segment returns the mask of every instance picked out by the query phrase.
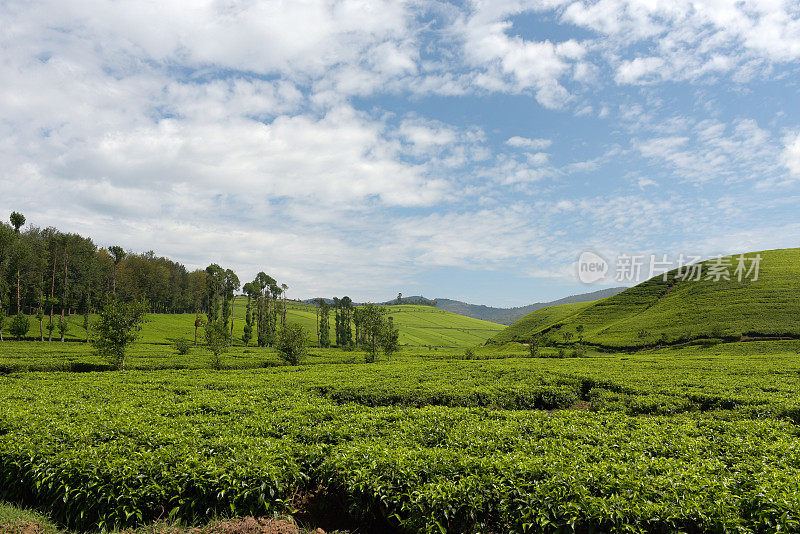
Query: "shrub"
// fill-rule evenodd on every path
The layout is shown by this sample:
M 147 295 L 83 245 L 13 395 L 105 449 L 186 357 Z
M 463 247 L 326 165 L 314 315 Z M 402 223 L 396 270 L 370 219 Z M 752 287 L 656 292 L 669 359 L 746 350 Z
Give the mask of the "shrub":
M 279 357 L 287 363 L 291 365 L 298 365 L 307 351 L 305 345 L 305 332 L 301 325 L 294 323 L 289 323 L 280 331 L 276 345 Z
M 186 355 L 190 352 L 192 344 L 188 339 L 182 338 L 177 338 L 172 340 L 172 345 L 173 347 L 179 355 Z
M 229 337 L 228 330 L 223 321 L 217 320 L 218 321 L 209 322 L 204 325 L 205 331 L 205 338 L 206 346 L 212 354 L 211 359 L 211 366 L 216 370 L 220 370 L 222 366 L 222 354 L 227 351 L 229 344 Z
M 14 316 L 9 325 L 9 332 L 19 340 L 29 332 L 30 326 L 30 322 L 28 318 L 21 313 L 19 313 Z
M 473 349 L 471 348 L 466 348 L 464 351 L 464 358 L 467 359 L 474 359 L 475 357 L 475 353 Z
M 94 347 L 99 355 L 107 360 L 119 370 L 125 370 L 125 353 L 127 346 L 137 339 L 149 305 L 144 301 L 138 301 L 122 302 L 115 297 L 106 302 L 100 314 L 95 327 L 96 337 L 93 342 Z

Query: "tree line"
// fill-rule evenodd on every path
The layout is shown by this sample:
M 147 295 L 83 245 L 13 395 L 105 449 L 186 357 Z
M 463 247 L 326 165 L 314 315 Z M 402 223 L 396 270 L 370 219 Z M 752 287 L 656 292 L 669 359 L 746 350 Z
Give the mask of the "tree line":
M 64 340 L 70 324 L 66 319 L 72 314 L 84 315 L 85 342 L 90 343 L 92 323 L 89 316 L 108 307 L 108 312 L 97 324 L 99 337 L 107 336 L 111 325 L 124 325 L 129 315 L 142 319 L 144 313 L 195 313 L 194 345 L 198 345 L 198 335 L 202 328 L 204 344 L 218 357 L 233 342 L 234 328 L 233 308 L 236 298 L 242 295 L 247 299 L 242 340 L 247 347 L 252 343 L 260 347 L 280 347 L 290 334 L 298 337 L 286 324 L 286 285 L 262 271 L 243 286 L 234 271 L 215 264 L 191 272 L 181 264 L 151 252 L 141 253 L 129 252 L 119 246 L 99 247 L 89 238 L 51 228 L 25 227 L 26 220 L 22 214 L 13 211 L 7 224 L 0 221 L 0 341 L 6 330 L 19 340 L 30 331 L 30 316 L 36 316 L 40 341 Z M 374 362 L 378 348 L 390 355 L 399 349 L 399 333 L 384 308 L 370 303 L 356 307 L 351 298 L 333 298 L 332 304 L 323 299 L 315 299 L 317 314 L 317 346 L 364 350 Z M 333 315 L 334 339 L 330 337 L 331 311 Z
M 30 315 L 38 319 L 40 339 L 52 341 L 54 336 L 62 341 L 69 328 L 68 315 L 83 314 L 88 343 L 89 337 L 89 316 L 100 308 L 111 297 L 124 301 L 146 302 L 149 313 L 196 313 L 196 326 L 201 326 L 200 315 L 206 313 L 208 322 L 213 323 L 219 320 L 233 332 L 232 304 L 241 285 L 234 272 L 214 264 L 205 269 L 189 270 L 182 264 L 156 255 L 151 251 L 143 253 L 129 252 L 119 246 L 100 247 L 89 238 L 73 233 L 62 232 L 53 227 L 41 228 L 26 225 L 25 216 L 14 211 L 9 218 L 10 224 L 0 221 L 0 340 L 4 339 L 4 326 L 19 333 Z M 275 339 L 276 307 L 269 304 L 283 292 L 285 304 L 286 284 L 278 284 L 273 278 L 261 272 L 258 278 L 258 291 L 264 297 L 267 290 L 271 299 L 257 316 L 259 344 L 273 344 Z M 285 324 L 285 310 L 281 318 Z
M 346 350 L 366 350 L 369 356 L 368 360 L 374 361 L 379 348 L 383 350 L 387 357 L 399 349 L 399 330 L 395 328 L 392 317 L 386 315 L 386 308 L 372 303 L 367 303 L 356 307 L 350 297 L 345 296 L 341 298 L 334 297 L 331 304 L 326 299 L 318 298 L 313 301 L 316 306 L 316 321 L 317 347 L 326 348 L 332 346 L 332 341 L 330 337 L 330 315 L 333 311 L 334 325 L 335 345 Z

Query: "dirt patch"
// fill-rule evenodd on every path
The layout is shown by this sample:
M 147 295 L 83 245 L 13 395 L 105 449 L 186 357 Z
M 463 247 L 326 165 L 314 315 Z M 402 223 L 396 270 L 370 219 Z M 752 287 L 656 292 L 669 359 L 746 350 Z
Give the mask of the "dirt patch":
M 24 521 L 14 521 L 12 522 L 0 524 L 0 534 L 42 534 L 46 532 L 46 529 L 40 524 L 36 522 Z
M 236 520 L 220 521 L 213 523 L 206 528 L 201 530 L 196 534 L 299 534 L 300 531 L 297 525 L 286 520 L 245 517 L 246 518 Z M 316 534 L 325 534 L 319 528 Z
M 591 402 L 590 402 L 583 400 L 579 400 L 574 403 L 570 409 L 573 410 L 587 411 L 590 410 L 591 406 Z

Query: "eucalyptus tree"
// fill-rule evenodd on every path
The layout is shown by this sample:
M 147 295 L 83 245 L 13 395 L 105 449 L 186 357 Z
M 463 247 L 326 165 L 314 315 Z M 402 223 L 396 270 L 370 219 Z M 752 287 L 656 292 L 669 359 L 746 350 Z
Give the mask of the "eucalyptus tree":
M 330 305 L 323 299 L 321 299 L 320 308 L 320 319 L 319 323 L 320 337 L 320 346 L 325 348 L 330 347 L 330 327 L 329 323 Z
M 242 339 L 246 347 L 248 346 L 253 337 L 253 318 L 254 320 L 252 305 L 254 297 L 257 297 L 258 291 L 257 287 L 254 284 L 254 282 L 247 282 L 241 287 L 247 297 L 247 301 L 245 313 L 245 324 L 243 332 Z
M 400 349 L 399 342 L 399 330 L 394 325 L 393 317 L 389 316 L 387 320 L 383 322 L 381 331 L 380 342 L 381 347 L 387 359 L 387 360 Z
M 281 287 L 283 295 L 283 308 L 282 313 L 283 311 L 282 322 L 282 328 L 286 328 L 286 324 L 287 302 L 286 293 L 288 289 L 288 285 L 282 282 Z
M 320 327 L 319 323 L 320 319 L 320 306 L 324 299 L 316 298 L 312 301 L 315 305 L 315 319 L 316 337 L 317 347 L 320 348 Z
M 20 228 L 25 224 L 26 218 L 20 213 L 13 211 L 10 216 L 10 221 L 14 229 L 15 233 L 20 234 Z
M 116 296 L 117 273 L 118 267 L 125 258 L 127 254 L 124 249 L 120 246 L 115 246 L 108 247 L 108 251 L 111 255 L 113 259 L 113 277 L 112 294 Z
M 385 308 L 372 303 L 368 303 L 361 306 L 361 315 L 362 329 L 366 338 L 368 351 L 367 362 L 374 362 L 377 356 L 377 352 L 381 339 L 382 330 L 384 329 L 384 316 L 386 312 Z
M 335 346 L 341 346 L 341 333 L 340 320 L 341 300 L 337 297 L 333 297 L 333 302 L 334 318 Z
M 240 287 L 240 282 L 238 276 L 230 269 L 225 270 L 224 284 L 223 307 L 223 323 L 230 333 L 227 336 L 229 344 L 232 343 L 234 326 L 233 310 L 233 306 L 235 302 L 236 294 Z

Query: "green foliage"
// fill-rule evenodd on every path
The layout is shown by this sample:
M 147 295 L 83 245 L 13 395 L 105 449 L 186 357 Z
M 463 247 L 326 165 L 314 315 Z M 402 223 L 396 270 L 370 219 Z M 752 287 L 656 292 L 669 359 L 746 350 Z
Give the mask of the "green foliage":
M 380 340 L 381 349 L 388 360 L 393 354 L 397 353 L 400 349 L 399 341 L 400 333 L 399 329 L 395 328 L 393 317 L 389 316 L 386 321 L 383 322 Z
M 230 333 L 226 325 L 220 317 L 213 321 L 206 322 L 204 326 L 205 344 L 208 349 L 211 353 L 211 364 L 212 368 L 218 370 L 222 368 L 222 355 L 227 352 L 229 345 L 229 339 Z
M 9 333 L 17 338 L 17 340 L 21 340 L 28 332 L 30 328 L 30 320 L 23 313 L 19 313 L 14 316 L 9 325 Z
M 23 214 L 15 211 L 11 213 L 10 218 L 11 225 L 13 226 L 16 233 L 19 233 L 19 228 L 23 226 L 26 220 Z
M 294 323 L 288 323 L 285 327 L 280 330 L 276 346 L 277 351 L 282 360 L 291 365 L 298 365 L 307 352 L 306 345 L 306 333 L 301 325 Z
M 581 341 L 611 349 L 630 348 L 682 343 L 711 338 L 728 341 L 757 337 L 800 337 L 800 323 L 796 319 L 800 314 L 800 248 L 746 253 L 747 263 L 758 253 L 761 257 L 758 280 L 746 277 L 740 281 L 734 276 L 729 280 L 690 279 L 679 275 L 676 270 L 670 271 L 665 279 L 660 275 L 616 295 L 591 303 L 555 306 L 534 312 L 494 337 L 495 342 L 530 338 L 535 333 L 576 332 L 578 326 L 582 326 Z M 737 255 L 726 258 L 731 264 L 731 276 L 739 260 Z M 704 273 L 715 260 L 708 260 L 701 265 Z
M 125 358 L 127 347 L 137 339 L 141 326 L 144 321 L 148 306 L 146 302 L 136 300 L 125 302 L 115 297 L 106 301 L 95 325 L 95 337 L 92 343 L 98 355 L 110 363 L 118 370 L 125 370 Z
M 329 498 L 347 502 L 350 512 L 366 521 L 390 521 L 392 528 L 407 532 L 797 532 L 799 462 L 795 452 L 800 433 L 793 418 L 800 416 L 799 342 L 757 342 L 607 356 L 580 360 L 536 359 L 425 362 L 408 358 L 397 363 L 326 365 L 214 373 L 208 370 L 46 374 L 0 376 L 0 499 L 28 498 L 47 508 L 56 519 L 77 529 L 110 529 L 149 523 L 160 515 L 195 525 L 217 515 L 268 515 L 290 511 L 293 502 L 324 487 Z M 7 345 L 51 346 L 25 342 Z
M 532 336 L 528 343 L 529 355 L 532 357 L 538 357 L 540 350 L 541 340 L 539 336 Z
M 189 339 L 183 338 L 177 338 L 172 340 L 172 345 L 176 352 L 180 355 L 186 355 L 190 353 L 192 347 L 192 343 Z
M 64 340 L 67 332 L 69 332 L 70 327 L 69 316 L 66 314 L 59 316 L 58 321 L 57 327 L 62 340 Z

